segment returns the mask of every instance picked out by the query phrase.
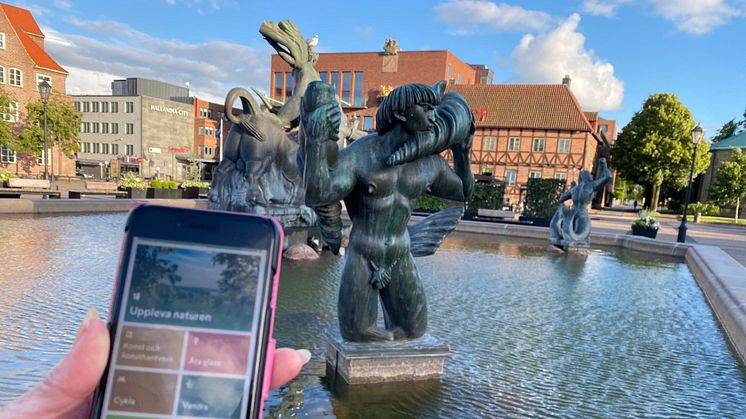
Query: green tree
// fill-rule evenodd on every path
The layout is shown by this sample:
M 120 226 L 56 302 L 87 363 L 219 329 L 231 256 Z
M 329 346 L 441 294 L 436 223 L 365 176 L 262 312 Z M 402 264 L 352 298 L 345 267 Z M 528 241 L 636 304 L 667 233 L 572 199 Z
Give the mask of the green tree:
M 630 182 L 623 178 L 617 176 L 614 186 L 614 197 L 622 201 L 626 200 L 629 194 L 630 186 L 631 188 Z
M 693 146 L 691 135 L 695 122 L 690 111 L 679 100 L 675 94 L 657 93 L 648 97 L 640 111 L 636 112 L 620 134 L 612 150 L 612 162 L 620 176 L 637 183 L 649 183 L 652 187 L 651 211 L 657 210 L 661 186 L 664 182 L 673 188 L 682 188 L 686 186 L 692 161 Z M 709 164 L 709 142 L 703 141 L 699 144 L 695 165 L 694 176 L 704 172 Z
M 712 142 L 715 143 L 735 135 L 738 130 L 739 126 L 743 121 L 737 123 L 735 119 L 732 119 L 724 124 L 718 131 L 717 135 L 712 138 Z
M 716 176 L 716 180 L 712 190 L 710 196 L 714 201 L 721 205 L 735 205 L 735 221 L 738 222 L 740 206 L 740 201 L 746 197 L 746 156 L 742 154 L 740 149 L 734 149 L 732 160 L 723 162 L 718 169 Z
M 0 146 L 5 147 L 10 147 L 12 144 L 12 123 L 4 117 L 0 117 Z M 0 85 L 0 114 L 6 114 L 10 112 L 10 105 L 13 101 L 13 97 Z
M 65 99 L 63 95 L 56 93 L 51 96 L 47 105 L 47 126 L 49 146 L 57 145 L 67 157 L 72 158 L 74 152 L 79 150 L 79 131 L 82 120 L 82 113 L 76 111 L 71 103 Z M 27 116 L 17 142 L 15 151 L 37 155 L 44 149 L 44 138 L 43 123 L 44 119 L 43 104 L 39 102 L 29 102 L 27 106 Z

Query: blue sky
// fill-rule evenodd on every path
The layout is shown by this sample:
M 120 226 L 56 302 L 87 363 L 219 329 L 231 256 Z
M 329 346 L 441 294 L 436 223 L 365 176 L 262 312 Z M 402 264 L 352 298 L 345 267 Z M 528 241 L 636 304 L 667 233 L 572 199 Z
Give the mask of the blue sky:
M 725 121 L 742 117 L 746 104 L 746 0 L 631 0 L 459 1 L 447 0 L 425 1 L 271 1 L 200 0 L 98 1 L 69 0 L 9 2 L 32 10 L 47 37 L 47 49 L 69 72 L 67 93 L 108 94 L 111 79 L 140 76 L 181 84 L 189 81 L 193 95 L 221 103 L 230 87 L 253 86 L 268 90 L 270 48 L 257 32 L 262 20 L 293 19 L 306 37 L 319 35 L 319 52 L 379 51 L 388 35 L 395 37 L 403 50 L 450 50 L 466 62 L 486 64 L 495 71 L 495 83 L 558 83 L 566 72 L 572 76 L 573 90 L 586 110 L 596 110 L 624 126 L 649 94 L 660 92 L 675 93 L 702 123 L 710 138 Z

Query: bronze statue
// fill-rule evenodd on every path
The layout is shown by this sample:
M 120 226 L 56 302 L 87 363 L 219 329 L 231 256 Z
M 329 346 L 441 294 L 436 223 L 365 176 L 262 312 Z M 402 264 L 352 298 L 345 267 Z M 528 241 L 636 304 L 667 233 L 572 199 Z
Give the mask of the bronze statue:
M 278 23 L 264 21 L 259 32 L 277 52 L 293 69 L 293 93 L 280 108 L 275 110 L 260 91 L 254 90 L 263 101 L 264 106 L 258 105 L 252 95 L 244 88 L 234 88 L 228 94 L 225 102 L 226 116 L 233 124 L 224 141 L 223 159 L 216 169 L 208 197 L 211 208 L 271 215 L 279 219 L 284 227 L 306 227 L 316 224 L 316 214 L 304 204 L 305 194 L 296 163 L 298 144 L 292 137 L 296 134 L 300 111 L 300 101 L 309 83 L 321 79 L 314 67 L 319 55 L 313 50 L 318 40 L 316 36 L 307 42 L 297 27 L 291 21 L 285 20 Z M 342 141 L 364 135 L 344 119 L 339 128 L 338 139 Z M 241 100 L 243 113 L 237 116 L 229 112 L 237 98 Z
M 579 183 L 572 182 L 570 189 L 560 196 L 560 204 L 550 223 L 550 243 L 565 250 L 571 247 L 588 247 L 591 225 L 588 207 L 598 191 L 611 179 L 611 173 L 608 168 L 605 158 L 599 158 L 599 178 L 595 180 L 587 170 L 581 171 L 579 178 Z M 569 199 L 573 201 L 572 206 L 568 207 L 563 203 Z
M 448 208 L 408 228 L 411 212 L 417 199 L 425 193 L 464 203 L 472 193 L 474 180 L 470 168 L 470 148 L 475 125 L 469 106 L 461 96 L 454 92 L 444 93 L 445 83 L 441 82 L 432 87 L 421 84 L 409 84 L 394 89 L 382 102 L 376 116 L 377 132 L 363 137 L 341 150 L 335 146 L 342 116 L 331 85 L 314 81 L 309 85 L 301 105 L 300 160 L 306 192 L 306 204 L 314 208 L 344 201 L 352 224 L 339 293 L 338 314 L 341 336 L 349 341 L 409 339 L 422 337 L 427 327 L 427 306 L 425 293 L 412 257 L 433 254 L 448 232 L 453 229 L 463 213 L 463 207 Z M 448 149 L 452 150 L 455 168 L 451 169 L 439 153 Z M 385 330 L 376 325 L 379 298 L 384 312 Z M 333 211 L 326 215 L 333 220 L 338 214 Z

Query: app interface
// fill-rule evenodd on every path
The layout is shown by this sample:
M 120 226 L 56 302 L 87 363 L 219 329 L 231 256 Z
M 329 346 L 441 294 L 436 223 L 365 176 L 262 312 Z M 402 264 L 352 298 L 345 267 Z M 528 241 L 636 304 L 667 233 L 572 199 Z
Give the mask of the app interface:
M 255 354 L 253 350 L 261 309 L 256 297 L 261 295 L 266 266 L 267 251 L 210 247 L 135 238 L 125 281 L 122 309 L 120 311 L 108 376 L 102 417 L 110 419 L 183 417 L 196 418 L 244 418 L 248 403 L 244 396 L 248 392 Z

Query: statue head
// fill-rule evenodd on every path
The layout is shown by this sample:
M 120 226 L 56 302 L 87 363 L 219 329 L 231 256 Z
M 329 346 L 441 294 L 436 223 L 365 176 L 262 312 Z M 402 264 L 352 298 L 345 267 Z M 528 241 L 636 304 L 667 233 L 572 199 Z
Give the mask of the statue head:
M 410 130 L 419 131 L 422 118 L 429 118 L 428 113 L 432 113 L 432 109 L 438 105 L 440 96 L 432 87 L 419 83 L 413 83 L 400 86 L 391 91 L 382 101 L 376 114 L 377 133 L 382 136 L 398 122 L 410 125 Z M 425 111 L 425 115 L 421 115 L 421 111 Z
M 580 172 L 579 178 L 582 184 L 583 183 L 588 183 L 593 182 L 593 178 L 588 170 L 584 170 Z

